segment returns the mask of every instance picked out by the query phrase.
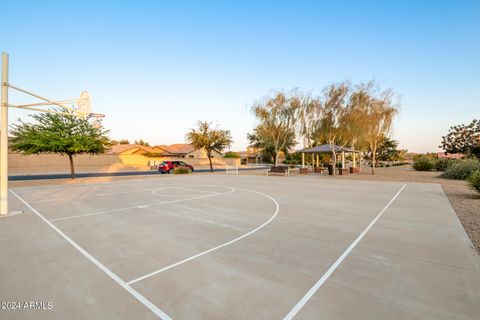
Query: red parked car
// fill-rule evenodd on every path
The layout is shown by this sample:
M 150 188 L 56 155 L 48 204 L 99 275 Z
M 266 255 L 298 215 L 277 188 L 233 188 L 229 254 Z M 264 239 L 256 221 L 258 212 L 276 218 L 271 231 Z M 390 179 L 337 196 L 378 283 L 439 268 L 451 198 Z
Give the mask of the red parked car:
M 192 166 L 185 163 L 181 161 L 163 161 L 159 166 L 157 170 L 163 174 L 167 173 L 171 174 L 174 173 L 175 168 L 180 167 L 184 167 L 190 169 L 192 173 L 194 170 L 194 168 Z

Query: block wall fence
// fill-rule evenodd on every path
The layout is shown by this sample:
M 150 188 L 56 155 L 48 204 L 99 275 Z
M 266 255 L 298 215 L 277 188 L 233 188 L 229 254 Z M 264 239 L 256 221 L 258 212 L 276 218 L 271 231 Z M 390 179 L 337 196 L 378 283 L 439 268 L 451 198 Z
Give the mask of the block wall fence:
M 150 170 L 149 163 L 153 161 L 180 160 L 191 165 L 195 168 L 204 168 L 209 166 L 208 159 L 202 158 L 180 158 L 158 157 L 151 158 L 140 155 L 130 154 L 132 155 L 121 155 L 104 154 L 100 155 L 79 155 L 74 157 L 74 163 L 76 172 L 106 172 L 135 171 Z M 55 154 L 45 154 L 25 156 L 17 153 L 9 153 L 9 174 L 28 174 L 51 173 L 68 173 L 70 169 L 68 157 Z M 240 165 L 240 159 L 225 158 L 212 158 L 213 165 L 217 168 L 223 168 L 227 165 Z

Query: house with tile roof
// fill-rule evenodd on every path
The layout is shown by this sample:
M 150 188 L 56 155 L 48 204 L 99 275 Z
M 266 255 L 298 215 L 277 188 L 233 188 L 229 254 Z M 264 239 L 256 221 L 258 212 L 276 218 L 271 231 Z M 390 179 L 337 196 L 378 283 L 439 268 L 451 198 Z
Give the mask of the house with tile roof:
M 110 150 L 106 153 L 113 154 L 124 155 L 135 154 L 139 155 L 150 154 L 154 154 L 163 157 L 188 158 L 207 158 L 206 150 L 200 149 L 196 149 L 190 144 L 183 144 L 161 145 L 150 147 L 145 146 L 136 144 L 124 144 L 122 145 L 118 145 L 112 146 Z M 213 153 L 213 158 L 223 158 L 223 154 L 216 152 Z
M 438 152 L 437 155 L 438 159 L 461 159 L 465 157 L 465 155 L 463 154 L 458 153 L 450 154 L 450 153 L 448 154 L 444 152 Z
M 136 144 L 119 144 L 117 145 L 111 146 L 109 150 L 105 153 L 110 154 L 118 154 L 125 155 L 134 154 L 141 155 L 145 153 L 155 153 L 160 152 L 163 150 L 156 147 L 150 147 L 142 145 Z

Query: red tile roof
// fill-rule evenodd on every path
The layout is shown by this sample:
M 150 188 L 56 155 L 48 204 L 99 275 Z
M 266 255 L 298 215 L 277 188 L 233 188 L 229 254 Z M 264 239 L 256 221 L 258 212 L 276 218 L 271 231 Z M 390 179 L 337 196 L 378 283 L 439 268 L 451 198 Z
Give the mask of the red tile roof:
M 453 154 L 446 154 L 443 152 L 438 152 L 437 154 L 439 159 L 460 159 L 464 157 L 464 155 L 462 154 L 457 154 L 459 153 Z
M 184 155 L 189 153 L 195 151 L 195 148 L 190 144 L 173 144 L 168 146 L 166 145 L 161 145 L 150 147 L 145 146 L 136 144 L 118 144 L 120 145 L 115 145 L 111 147 L 109 151 L 106 152 L 109 154 L 120 154 L 127 151 L 131 149 L 137 149 L 152 153 L 158 153 L 158 149 L 165 151 L 166 155 Z
M 112 146 L 111 146 L 110 150 L 106 152 L 109 154 L 120 154 L 131 149 L 138 149 L 142 150 L 146 152 L 154 152 L 152 148 L 150 147 L 145 146 L 136 144 L 120 144 Z
M 195 149 L 192 144 L 173 144 L 168 146 L 166 145 L 162 145 L 156 146 L 172 154 L 187 154 L 196 150 Z

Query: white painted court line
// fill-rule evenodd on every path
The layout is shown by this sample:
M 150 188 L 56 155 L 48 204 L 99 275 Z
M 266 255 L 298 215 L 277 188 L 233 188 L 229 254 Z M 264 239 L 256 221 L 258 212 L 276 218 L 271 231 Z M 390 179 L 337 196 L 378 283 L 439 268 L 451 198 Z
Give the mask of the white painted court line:
M 112 279 L 129 293 L 136 299 L 145 306 L 157 316 L 161 319 L 168 320 L 172 320 L 166 313 L 161 310 L 150 301 L 134 289 L 117 275 L 100 262 L 64 233 L 52 223 L 48 220 L 35 209 L 12 190 L 9 191 L 16 197 L 42 220 L 63 238 L 78 251 L 82 254 L 95 265 Z
M 40 203 L 58 201 L 69 200 L 73 200 L 85 198 L 99 197 L 102 196 L 115 195 L 126 194 L 144 192 L 155 190 L 154 188 L 149 188 L 151 189 L 135 190 L 118 192 L 102 193 L 78 196 L 65 197 L 51 198 L 36 200 L 31 200 L 28 202 L 33 203 Z
M 389 207 L 399 195 L 406 186 L 408 184 L 404 184 L 396 194 L 364 230 L 350 245 L 334 263 L 304 296 L 300 300 L 290 311 L 282 320 L 290 320 L 294 318 L 297 314 L 312 297 L 316 292 L 328 279 L 331 275 L 339 266 L 361 240 Z
M 148 189 L 132 190 L 120 192 L 112 192 L 93 194 L 92 196 L 98 197 L 101 196 L 113 195 L 122 194 L 128 194 L 132 193 L 145 192 L 154 190 L 154 188 L 150 188 Z
M 265 222 L 247 233 L 213 248 L 207 250 L 180 261 L 157 270 L 134 279 L 126 283 L 129 285 L 133 284 L 153 276 L 173 268 L 185 263 L 193 260 L 212 252 L 232 244 L 246 237 L 247 237 L 261 229 L 267 225 L 276 218 L 279 212 L 279 205 L 277 201 L 272 197 L 264 193 L 248 189 L 238 188 L 236 190 L 241 190 L 258 194 L 264 196 L 273 201 L 276 207 L 274 214 Z
M 205 190 L 196 189 L 180 187 L 172 187 L 175 189 L 190 191 L 201 192 L 211 194 L 219 193 L 218 192 L 214 192 Z
M 164 196 L 185 197 L 194 197 L 200 195 L 197 193 L 218 194 L 223 194 L 220 192 L 214 192 L 196 189 L 192 189 L 178 186 L 167 186 L 169 187 L 165 187 L 154 189 L 151 193 L 157 196 Z M 198 192 L 195 194 L 176 194 L 168 193 L 168 191 L 173 189 L 180 190 L 191 191 Z M 163 193 L 159 191 L 166 191 L 167 193 Z M 201 185 L 204 186 L 206 185 Z
M 109 214 L 121 212 L 133 209 L 142 209 L 157 205 L 175 203 L 193 200 L 224 195 L 234 192 L 236 190 L 233 188 L 229 188 L 232 189 L 224 193 L 212 194 L 203 195 L 192 197 L 166 201 L 155 202 L 139 205 L 134 206 L 102 211 L 65 217 L 59 218 L 51 219 L 48 221 L 59 221 L 73 219 L 103 214 Z

